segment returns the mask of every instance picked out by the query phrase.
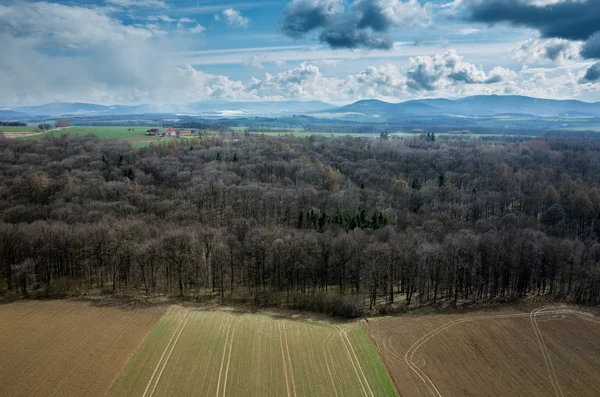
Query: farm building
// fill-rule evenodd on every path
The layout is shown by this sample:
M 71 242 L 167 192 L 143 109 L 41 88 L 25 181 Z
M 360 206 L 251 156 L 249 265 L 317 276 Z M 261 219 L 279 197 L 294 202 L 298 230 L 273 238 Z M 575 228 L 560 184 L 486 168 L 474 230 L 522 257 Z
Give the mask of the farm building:
M 155 128 L 154 128 L 146 131 L 146 135 L 151 136 L 155 136 L 160 135 L 160 133 L 159 129 Z
M 197 130 L 193 130 L 184 129 L 180 130 L 179 131 L 180 136 L 196 136 L 197 134 Z
M 165 128 L 164 131 L 164 135 L 168 137 L 178 137 L 177 130 L 174 128 Z
M 55 124 L 57 128 L 64 128 L 72 126 L 72 121 L 68 119 L 57 119 Z
M 198 136 L 198 130 L 188 129 L 164 128 L 164 135 L 168 137 L 175 137 L 177 138 L 185 136 Z

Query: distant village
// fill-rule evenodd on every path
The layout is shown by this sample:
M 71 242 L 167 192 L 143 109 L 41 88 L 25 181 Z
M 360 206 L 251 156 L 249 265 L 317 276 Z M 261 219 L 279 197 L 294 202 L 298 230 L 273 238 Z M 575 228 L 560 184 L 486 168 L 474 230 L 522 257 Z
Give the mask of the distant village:
M 198 130 L 192 129 L 185 129 L 173 128 L 169 127 L 162 130 L 158 128 L 153 128 L 146 131 L 145 135 L 150 136 L 172 137 L 177 138 L 184 137 L 199 136 L 204 134 Z

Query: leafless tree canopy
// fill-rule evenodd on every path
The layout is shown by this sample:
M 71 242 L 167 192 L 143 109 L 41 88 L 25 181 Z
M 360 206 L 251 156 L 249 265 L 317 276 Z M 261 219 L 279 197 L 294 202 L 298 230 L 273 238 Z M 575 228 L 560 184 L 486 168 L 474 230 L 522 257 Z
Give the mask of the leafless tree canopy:
M 538 294 L 585 303 L 600 304 L 600 142 L 568 140 L 495 141 L 412 138 L 400 140 L 241 137 L 223 133 L 222 137 L 189 140 L 135 150 L 123 141 L 63 136 L 35 141 L 0 140 L 0 293 L 73 293 L 93 288 L 173 294 L 198 298 L 208 295 L 226 298 L 245 297 L 260 303 L 280 303 L 352 317 L 368 306 L 469 301 Z

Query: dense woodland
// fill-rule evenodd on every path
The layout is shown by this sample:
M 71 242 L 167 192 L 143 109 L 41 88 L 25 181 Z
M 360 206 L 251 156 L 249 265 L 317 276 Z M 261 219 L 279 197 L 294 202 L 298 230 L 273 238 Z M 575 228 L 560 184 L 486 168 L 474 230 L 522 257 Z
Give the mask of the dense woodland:
M 27 126 L 27 124 L 26 123 L 18 122 L 8 122 L 0 121 L 0 126 L 10 126 L 12 127 L 17 126 L 21 127 L 22 126 Z
M 133 150 L 125 141 L 63 136 L 35 141 L 0 139 L 0 295 L 71 294 L 96 290 L 164 294 L 194 299 L 246 300 L 262 304 L 281 304 L 347 316 L 359 315 L 363 309 L 392 310 L 410 305 L 451 304 L 539 294 L 586 304 L 600 304 L 600 141 L 536 140 L 513 142 L 496 140 L 407 138 L 399 140 L 338 138 L 334 139 L 245 136 L 228 133 Z

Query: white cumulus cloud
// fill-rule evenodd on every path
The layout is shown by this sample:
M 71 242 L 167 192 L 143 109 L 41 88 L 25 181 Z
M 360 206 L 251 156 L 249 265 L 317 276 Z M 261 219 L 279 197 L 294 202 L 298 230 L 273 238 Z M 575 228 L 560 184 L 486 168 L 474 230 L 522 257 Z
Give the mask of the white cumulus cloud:
M 537 63 L 554 62 L 558 64 L 563 64 L 580 59 L 580 53 L 583 46 L 583 41 L 573 41 L 562 39 L 554 38 L 552 39 L 531 39 L 518 43 L 513 50 L 513 57 L 520 62 L 530 62 Z
M 409 63 L 409 67 L 407 72 L 408 80 L 407 84 L 411 88 L 420 91 L 434 91 L 455 84 L 492 84 L 499 83 L 507 79 L 511 79 L 517 77 L 514 73 L 501 67 L 496 67 L 487 74 L 479 67 L 473 64 L 463 61 L 463 57 L 459 56 L 454 50 L 450 50 L 443 54 L 437 54 L 433 56 L 421 56 L 410 58 Z
M 228 26 L 238 28 L 245 28 L 249 27 L 250 23 L 251 22 L 249 18 L 243 16 L 241 12 L 237 10 L 232 8 L 228 8 L 220 14 L 215 15 L 215 20 L 220 21 L 224 21 Z

